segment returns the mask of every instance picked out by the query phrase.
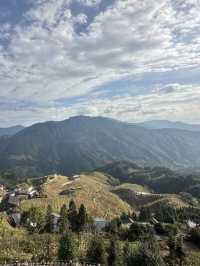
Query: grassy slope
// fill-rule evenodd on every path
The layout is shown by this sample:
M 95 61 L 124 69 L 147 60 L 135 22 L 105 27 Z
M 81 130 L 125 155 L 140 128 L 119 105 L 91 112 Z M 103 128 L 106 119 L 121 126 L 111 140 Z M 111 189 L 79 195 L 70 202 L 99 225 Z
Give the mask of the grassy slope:
M 67 176 L 58 176 L 55 178 L 48 180 L 44 185 L 44 191 L 48 198 L 26 200 L 21 203 L 21 209 L 29 209 L 32 205 L 37 206 L 45 211 L 48 204 L 52 206 L 54 211 L 58 212 L 63 204 L 68 204 L 73 197 L 78 207 L 82 203 L 84 203 L 90 214 L 94 217 L 103 217 L 110 219 L 121 214 L 121 213 L 130 211 L 134 209 L 136 210 L 142 206 L 147 206 L 156 207 L 159 203 L 172 205 L 176 207 L 188 206 L 178 195 L 169 195 L 161 196 L 152 194 L 148 195 L 136 195 L 135 192 L 149 192 L 148 188 L 139 185 L 126 183 L 118 186 L 112 186 L 113 181 L 112 178 L 104 174 L 97 172 L 92 172 L 94 173 L 82 174 L 80 179 L 72 182 Z M 71 190 L 69 189 L 75 189 L 74 194 L 61 195 L 62 192 Z
M 73 197 L 78 207 L 82 203 L 84 203 L 90 214 L 91 214 L 95 217 L 105 217 L 109 219 L 116 216 L 121 214 L 122 212 L 126 212 L 131 211 L 131 207 L 127 203 L 122 201 L 119 197 L 110 191 L 112 187 L 109 183 L 109 178 L 103 174 L 95 172 L 96 173 L 81 175 L 81 179 L 71 182 L 70 182 L 69 178 L 64 176 L 59 176 L 47 182 L 44 186 L 44 190 L 48 197 L 49 198 L 28 200 L 22 202 L 21 207 L 23 209 L 28 209 L 31 205 L 38 206 L 45 210 L 48 204 L 51 204 L 54 210 L 55 211 L 59 211 L 60 207 L 64 204 L 68 204 Z M 77 189 L 75 193 L 71 195 L 60 195 L 61 192 L 65 191 L 71 189 L 69 188 Z

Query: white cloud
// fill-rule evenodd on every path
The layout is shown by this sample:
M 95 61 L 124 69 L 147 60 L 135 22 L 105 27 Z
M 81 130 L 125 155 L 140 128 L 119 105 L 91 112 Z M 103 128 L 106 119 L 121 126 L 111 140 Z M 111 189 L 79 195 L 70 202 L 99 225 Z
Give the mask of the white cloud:
M 45 114 L 39 117 L 37 108 L 31 111 L 22 109 L 18 111 L 19 115 L 27 113 L 30 121 L 35 121 L 34 117 L 47 119 L 53 116 L 54 109 L 46 107 L 49 103 L 53 105 L 55 100 L 83 96 L 92 91 L 104 83 L 129 76 L 133 76 L 138 73 L 153 72 L 166 72 L 172 70 L 200 66 L 200 44 L 199 37 L 200 31 L 199 0 L 162 0 L 158 1 L 152 0 L 146 0 L 138 2 L 138 0 L 117 1 L 108 9 L 96 17 L 85 33 L 77 34 L 74 29 L 74 24 L 79 23 L 84 25 L 87 21 L 87 16 L 83 14 L 73 17 L 70 8 L 70 0 L 38 0 L 32 9 L 24 15 L 26 22 L 15 26 L 11 36 L 9 26 L 0 32 L 2 36 L 11 38 L 9 46 L 5 48 L 0 48 L 0 98 L 6 101 L 31 101 L 37 105 L 43 106 L 40 111 Z M 165 88 L 154 88 L 159 91 L 170 93 L 176 91 L 176 104 L 182 108 L 183 104 L 178 101 L 179 94 L 188 87 L 181 87 L 179 91 L 171 84 Z M 156 107 L 151 112 L 158 111 L 158 116 L 165 114 L 156 109 L 163 100 L 163 95 L 158 92 Z M 119 95 L 118 103 L 121 107 L 121 114 L 126 112 L 126 98 L 122 99 Z M 79 0 L 87 6 L 96 5 L 101 1 Z M 11 121 L 15 121 L 15 113 L 11 110 L 5 114 Z M 105 109 L 112 110 L 112 101 L 106 100 Z M 136 98 L 139 102 L 135 105 L 141 108 L 140 117 L 145 116 L 142 110 L 144 104 L 140 105 L 140 99 Z M 91 110 L 98 110 L 98 99 L 93 105 Z M 71 113 L 77 113 L 77 106 L 74 106 Z M 1 111 L 2 116 L 6 111 Z M 174 106 L 169 110 L 174 110 Z M 193 113 L 193 118 L 197 116 Z M 84 103 L 87 105 L 92 103 Z

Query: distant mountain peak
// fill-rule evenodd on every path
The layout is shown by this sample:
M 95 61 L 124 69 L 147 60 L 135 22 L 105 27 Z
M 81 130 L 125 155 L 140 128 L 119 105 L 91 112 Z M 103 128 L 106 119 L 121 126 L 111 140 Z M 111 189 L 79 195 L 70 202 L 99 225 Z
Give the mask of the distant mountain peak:
M 152 121 L 147 121 L 140 123 L 136 124 L 138 125 L 149 129 L 168 129 L 172 128 L 173 129 L 177 129 L 193 131 L 200 131 L 200 125 L 196 124 L 189 124 L 182 122 L 176 121 L 160 120 L 150 120 Z

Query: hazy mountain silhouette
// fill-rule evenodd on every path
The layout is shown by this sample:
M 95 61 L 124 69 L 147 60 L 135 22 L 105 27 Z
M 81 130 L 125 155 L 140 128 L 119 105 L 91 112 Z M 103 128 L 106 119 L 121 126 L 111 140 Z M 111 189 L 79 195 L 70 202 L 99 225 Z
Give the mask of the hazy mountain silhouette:
M 21 131 L 17 134 L 5 140 L 2 148 L 0 148 L 0 169 L 11 169 L 16 170 L 24 176 L 45 174 L 55 172 L 63 173 L 69 175 L 81 171 L 88 171 L 102 166 L 110 162 L 120 160 L 127 160 L 132 161 L 140 165 L 151 166 L 162 166 L 175 168 L 192 167 L 197 167 L 200 163 L 200 133 L 190 131 L 175 129 L 149 129 L 111 119 L 99 117 L 94 118 L 90 117 L 81 116 L 58 122 L 48 122 L 36 124 Z

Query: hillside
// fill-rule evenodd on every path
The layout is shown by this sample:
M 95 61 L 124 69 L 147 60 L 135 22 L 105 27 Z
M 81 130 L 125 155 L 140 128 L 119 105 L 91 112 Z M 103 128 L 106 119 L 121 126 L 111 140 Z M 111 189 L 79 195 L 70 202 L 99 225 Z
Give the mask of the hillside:
M 163 167 L 143 168 L 136 165 L 132 163 L 123 161 L 119 161 L 112 163 L 108 164 L 103 167 L 98 169 L 98 171 L 103 172 L 112 176 L 118 179 L 122 183 L 126 182 L 129 183 L 136 184 L 148 187 L 148 188 L 156 193 L 165 193 L 178 194 L 182 192 L 186 192 L 191 194 L 194 197 L 200 198 L 200 174 L 195 174 L 179 173 Z
M 54 211 L 58 212 L 63 204 L 68 204 L 73 197 L 78 207 L 82 202 L 86 206 L 90 214 L 94 217 L 105 217 L 106 219 L 110 219 L 125 212 L 126 213 L 134 211 L 138 211 L 142 207 L 158 203 L 161 201 L 175 207 L 188 206 L 187 202 L 177 195 L 165 194 L 160 195 L 151 193 L 148 188 L 140 185 L 126 183 L 119 185 L 117 181 L 112 177 L 99 172 L 93 172 L 82 174 L 75 180 L 65 176 L 49 176 L 43 186 L 44 194 L 48 197 L 44 198 L 39 198 L 22 201 L 21 205 L 21 209 L 28 209 L 32 206 L 40 207 L 42 210 L 46 210 L 49 203 Z
M 82 202 L 86 206 L 90 214 L 91 214 L 95 217 L 104 217 L 108 219 L 119 215 L 123 212 L 127 212 L 133 210 L 130 206 L 111 191 L 113 179 L 106 176 L 100 173 L 95 172 L 90 174 L 82 174 L 79 179 L 73 181 L 69 178 L 65 176 L 57 176 L 50 179 L 45 183 L 43 188 L 47 198 L 27 200 L 22 202 L 21 209 L 28 209 L 31 205 L 37 206 L 44 210 L 45 210 L 49 203 L 53 207 L 54 211 L 59 211 L 61 206 L 64 204 L 68 204 L 73 197 L 78 207 Z
M 200 162 L 200 136 L 199 132 L 193 132 L 174 129 L 162 129 L 157 130 L 147 129 L 127 123 L 123 123 L 115 120 L 100 117 L 94 118 L 81 116 L 76 117 L 60 122 L 48 122 L 34 125 L 25 129 L 12 137 L 4 141 L 3 148 L 0 148 L 0 170 L 12 170 L 23 176 L 39 176 L 56 172 L 68 175 L 83 171 L 89 171 L 102 166 L 109 162 L 118 160 L 133 161 L 140 165 L 151 166 L 165 166 L 174 168 L 193 167 L 198 166 Z
M 19 125 L 20 126 L 16 126 L 7 128 L 0 128 L 0 138 L 3 136 L 11 136 L 16 134 L 22 130 L 24 129 L 24 127 Z

